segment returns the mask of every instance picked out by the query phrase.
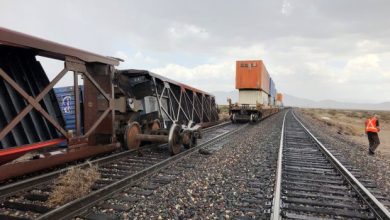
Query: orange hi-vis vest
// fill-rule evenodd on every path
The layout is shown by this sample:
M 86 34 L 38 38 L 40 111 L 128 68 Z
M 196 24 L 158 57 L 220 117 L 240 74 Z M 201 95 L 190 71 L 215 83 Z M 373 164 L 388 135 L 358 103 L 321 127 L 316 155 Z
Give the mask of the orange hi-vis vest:
M 377 132 L 379 131 L 376 125 L 377 123 L 377 119 L 375 118 L 371 118 L 367 119 L 367 120 L 365 124 L 366 124 L 366 132 Z

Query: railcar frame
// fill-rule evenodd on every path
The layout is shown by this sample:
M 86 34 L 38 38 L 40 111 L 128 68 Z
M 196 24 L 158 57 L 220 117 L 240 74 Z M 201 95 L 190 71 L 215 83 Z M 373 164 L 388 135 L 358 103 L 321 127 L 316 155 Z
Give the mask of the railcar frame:
M 218 119 L 218 114 L 214 97 L 210 94 L 144 70 L 116 70 L 115 66 L 119 65 L 120 60 L 99 55 L 6 29 L 0 27 L 0 64 L 12 62 L 14 66 L 10 68 L 0 66 L 0 83 L 8 89 L 0 94 L 0 181 L 8 178 L 22 175 L 63 163 L 84 158 L 118 149 L 123 145 L 128 148 L 137 147 L 143 141 L 168 143 L 172 155 L 180 152 L 181 146 L 190 147 L 196 144 L 196 139 L 201 137 L 201 128 L 215 124 Z M 73 76 L 73 82 L 75 121 L 75 130 L 67 130 L 52 88 L 70 71 Z M 58 145 L 66 141 L 67 148 L 59 151 L 54 155 L 41 155 L 38 159 L 20 163 L 7 163 L 30 151 Z M 37 55 L 61 61 L 65 64 L 63 68 L 50 82 L 39 62 L 35 59 Z M 155 102 L 157 109 L 148 112 L 136 111 L 129 106 L 129 100 L 143 100 L 144 105 L 146 97 Z M 84 84 L 82 97 L 80 97 L 79 76 L 82 76 Z M 30 67 L 32 62 L 38 69 L 27 71 Z M 24 63 L 19 61 L 23 55 L 28 60 Z M 13 54 L 12 58 L 7 54 L 10 50 Z

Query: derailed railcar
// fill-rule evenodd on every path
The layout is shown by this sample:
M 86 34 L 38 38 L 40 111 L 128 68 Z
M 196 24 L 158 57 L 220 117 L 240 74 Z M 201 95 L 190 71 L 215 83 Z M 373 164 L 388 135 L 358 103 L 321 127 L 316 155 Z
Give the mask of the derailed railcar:
M 0 181 L 12 177 L 51 167 L 62 163 L 116 150 L 123 146 L 136 149 L 142 141 L 163 142 L 168 143 L 173 154 L 178 153 L 182 144 L 190 148 L 200 136 L 200 129 L 203 125 L 216 122 L 218 118 L 214 97 L 209 94 L 146 71 L 132 70 L 116 70 L 115 66 L 119 65 L 118 59 L 99 55 L 6 29 L 0 27 Z M 67 74 L 73 74 L 72 102 L 69 97 L 57 99 L 53 87 Z M 40 56 L 63 62 L 63 69 L 50 81 L 36 56 Z M 25 161 L 21 163 L 5 164 L 32 150 L 66 145 L 67 149 L 58 148 L 54 154 L 47 153 L 39 155 L 39 159 Z M 73 116 L 60 114 L 62 108 L 73 111 Z M 73 123 L 71 130 L 67 124 L 69 120 Z M 83 85 L 79 87 L 81 77 Z
M 2 88 L 0 95 L 0 140 L 1 144 L 0 155 L 0 180 L 21 175 L 70 161 L 72 161 L 115 150 L 120 147 L 113 126 L 115 116 L 114 101 L 114 87 L 111 81 L 114 75 L 115 66 L 119 64 L 118 60 L 77 49 L 10 30 L 0 27 L 0 84 Z M 64 119 L 61 113 L 59 104 L 52 88 L 67 74 L 73 76 L 75 104 L 75 129 L 71 131 L 66 128 Z M 64 64 L 51 81 L 49 79 L 36 56 L 46 57 Z M 47 153 L 39 155 L 38 159 L 9 164 L 4 164 L 21 156 L 30 151 L 50 147 L 58 150 L 53 154 Z M 80 103 L 80 90 L 78 86 L 80 77 L 83 77 L 84 86 L 83 93 L 84 103 Z M 55 148 L 66 143 L 67 149 Z
M 209 126 L 217 122 L 218 118 L 218 114 L 214 96 L 210 94 L 151 72 L 144 70 L 117 70 L 114 75 L 112 82 L 114 86 L 115 117 L 114 128 L 117 137 L 125 149 L 137 149 L 143 141 L 167 143 L 172 154 L 177 154 L 180 150 L 181 143 L 186 148 L 193 147 L 201 136 L 201 128 Z M 56 95 L 62 111 L 65 121 L 65 127 L 69 130 L 75 130 L 75 122 L 74 87 L 65 87 L 61 88 L 55 88 Z M 84 102 L 82 94 L 80 97 L 80 104 Z M 104 135 L 98 138 L 104 140 Z M 80 90 L 84 90 L 81 85 Z
M 210 94 L 181 83 L 175 81 L 145 70 L 117 70 L 115 76 L 114 81 L 117 112 L 115 127 L 118 135 L 123 137 L 123 142 L 127 148 L 138 148 L 141 141 L 167 142 L 172 155 L 180 152 L 181 143 L 186 147 L 190 147 L 196 144 L 196 139 L 201 138 L 201 127 L 218 121 L 218 114 L 214 96 Z

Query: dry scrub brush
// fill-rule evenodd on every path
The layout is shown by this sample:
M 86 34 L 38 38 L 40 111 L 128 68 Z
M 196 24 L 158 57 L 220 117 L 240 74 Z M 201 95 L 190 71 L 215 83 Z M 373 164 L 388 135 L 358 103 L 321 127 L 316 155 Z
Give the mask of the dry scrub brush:
M 69 169 L 66 173 L 61 175 L 55 182 L 55 186 L 47 202 L 50 207 L 55 207 L 66 203 L 81 197 L 88 194 L 91 190 L 91 186 L 100 178 L 100 174 L 98 171 L 98 166 L 89 164 L 91 165 L 87 168 L 83 169 L 79 168 L 74 168 Z
M 230 120 L 230 115 L 228 113 L 222 112 L 224 113 L 219 113 L 219 120 L 223 121 L 227 121 Z

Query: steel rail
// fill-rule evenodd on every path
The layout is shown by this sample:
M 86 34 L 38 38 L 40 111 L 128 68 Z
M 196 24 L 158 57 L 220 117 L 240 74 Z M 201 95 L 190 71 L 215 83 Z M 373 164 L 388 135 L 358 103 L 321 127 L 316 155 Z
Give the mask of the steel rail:
M 16 192 L 27 190 L 52 180 L 53 179 L 72 168 L 84 168 L 90 166 L 90 164 L 105 164 L 116 160 L 126 156 L 138 150 L 129 150 L 125 151 L 97 159 L 73 166 L 68 167 L 55 171 L 37 176 L 20 181 L 3 186 L 0 187 L 0 201 L 8 197 L 13 194 L 18 193 Z M 226 122 L 213 126 L 203 129 L 203 131 L 207 131 L 221 127 L 231 124 L 231 122 Z M 154 146 L 152 145 L 146 145 L 141 148 L 145 149 Z M 165 143 L 160 146 L 166 145 Z
M 204 143 L 175 155 L 139 172 L 125 178 L 121 180 L 111 184 L 103 188 L 93 192 L 86 196 L 73 201 L 57 208 L 37 218 L 38 220 L 47 219 L 66 219 L 71 218 L 78 213 L 82 211 L 91 207 L 97 203 L 118 192 L 128 186 L 134 185 L 141 180 L 152 175 L 166 167 L 170 165 L 174 162 L 183 159 L 193 153 L 202 148 L 206 147 L 215 143 L 226 137 L 231 135 L 248 126 L 250 124 L 244 124 L 238 128 L 224 133 L 219 135 Z
M 0 201 L 5 198 L 17 192 L 30 189 L 36 186 L 47 182 L 53 179 L 72 168 L 84 168 L 92 164 L 102 164 L 110 162 L 123 157 L 138 150 L 129 150 L 105 157 L 100 158 L 92 161 L 88 161 L 84 163 L 77 165 L 68 167 L 55 171 L 30 178 L 10 184 L 0 187 Z M 144 147 L 149 147 L 152 145 L 147 145 Z
M 358 180 L 354 177 L 352 173 L 348 171 L 348 169 L 344 167 L 334 155 L 313 135 L 296 116 L 292 110 L 292 115 L 297 121 L 304 129 L 307 134 L 317 143 L 320 149 L 330 161 L 336 168 L 344 177 L 367 204 L 373 212 L 378 219 L 390 219 L 390 213 L 381 202 L 378 201 L 375 196 L 371 194 L 367 188 Z
M 282 126 L 280 140 L 280 145 L 278 155 L 277 170 L 276 179 L 275 190 L 275 194 L 273 200 L 273 207 L 271 217 L 272 220 L 277 220 L 281 219 L 280 215 L 281 197 L 281 192 L 282 172 L 282 166 L 283 152 L 284 136 L 285 124 L 286 116 L 289 111 L 287 111 L 284 116 Z
M 223 122 L 213 126 L 205 128 L 206 129 L 202 129 L 202 131 L 206 131 L 217 128 L 225 126 L 231 124 L 231 121 L 226 121 L 228 122 Z

